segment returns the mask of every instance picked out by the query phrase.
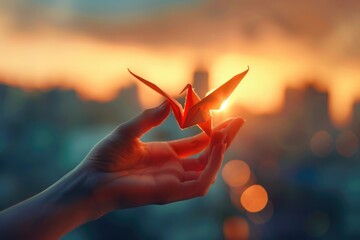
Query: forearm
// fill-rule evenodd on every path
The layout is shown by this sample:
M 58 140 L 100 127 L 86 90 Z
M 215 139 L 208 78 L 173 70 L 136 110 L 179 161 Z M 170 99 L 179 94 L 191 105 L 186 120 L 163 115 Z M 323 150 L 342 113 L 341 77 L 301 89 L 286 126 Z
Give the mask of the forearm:
M 6 239 L 57 239 L 68 232 L 86 222 L 92 219 L 97 215 L 94 212 L 94 204 L 90 199 L 91 192 L 88 191 L 86 185 L 87 178 L 85 172 L 81 171 L 72 171 L 46 190 L 33 197 L 10 208 L 0 212 L 0 235 Z

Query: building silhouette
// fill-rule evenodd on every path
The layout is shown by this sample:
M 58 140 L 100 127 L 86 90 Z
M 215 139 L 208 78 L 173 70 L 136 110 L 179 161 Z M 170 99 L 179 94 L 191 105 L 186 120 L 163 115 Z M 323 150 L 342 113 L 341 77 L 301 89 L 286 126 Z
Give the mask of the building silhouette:
M 329 109 L 329 94 L 327 91 L 323 91 L 319 90 L 316 86 L 311 84 L 307 86 L 305 90 L 304 99 L 304 107 L 306 110 L 306 123 L 309 131 L 314 131 L 320 129 L 325 129 L 329 130 L 332 128 L 330 120 Z
M 118 122 L 119 121 L 125 121 L 136 115 L 140 113 L 142 108 L 141 105 L 139 96 L 138 87 L 135 83 L 131 85 L 127 86 L 119 90 L 117 97 L 107 104 L 108 105 L 109 105 L 110 110 Z M 114 109 L 119 109 L 115 112 Z
M 203 98 L 209 90 L 209 75 L 208 71 L 201 69 L 196 69 L 193 75 L 193 86 L 196 92 L 200 98 Z

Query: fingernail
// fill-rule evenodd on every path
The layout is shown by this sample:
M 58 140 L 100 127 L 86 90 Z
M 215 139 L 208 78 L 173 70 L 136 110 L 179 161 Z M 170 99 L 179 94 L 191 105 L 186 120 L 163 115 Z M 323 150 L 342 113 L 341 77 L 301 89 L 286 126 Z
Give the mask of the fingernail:
M 244 119 L 239 117 L 239 118 L 234 119 L 234 120 L 237 125 L 241 125 L 246 121 Z
M 241 128 L 244 123 L 244 119 L 240 118 L 236 118 L 236 120 L 235 118 L 231 124 L 229 124 L 229 125 L 226 129 L 227 132 L 231 130 L 232 131 L 237 131 Z

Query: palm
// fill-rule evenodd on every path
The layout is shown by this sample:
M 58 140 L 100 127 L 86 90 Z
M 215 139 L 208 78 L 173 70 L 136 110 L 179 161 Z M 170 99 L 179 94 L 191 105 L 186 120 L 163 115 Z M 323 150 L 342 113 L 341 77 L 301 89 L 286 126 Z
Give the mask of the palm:
M 125 200 L 135 206 L 143 205 L 143 201 L 155 203 L 161 203 L 161 199 L 167 199 L 169 194 L 169 190 L 174 188 L 178 184 L 185 180 L 195 179 L 198 174 L 194 172 L 185 171 L 182 163 L 183 161 L 168 142 L 159 142 L 143 143 L 138 139 L 123 141 L 119 139 L 114 140 L 110 135 L 110 140 L 106 139 L 94 149 L 88 158 L 91 167 L 97 171 L 98 181 L 102 182 L 102 191 L 107 191 L 106 195 L 115 195 L 122 193 L 117 197 L 123 198 L 125 192 L 129 199 Z M 109 142 L 115 143 L 122 142 L 121 147 L 113 144 L 109 144 Z M 141 193 L 142 197 L 136 196 Z
M 180 159 L 168 143 L 162 142 L 163 143 L 158 142 L 154 143 L 143 143 L 143 154 L 142 158 L 137 158 L 136 166 L 130 159 L 132 158 L 127 159 L 131 164 L 122 164 L 122 170 L 112 175 L 113 181 L 111 186 L 114 190 L 122 193 L 126 192 L 128 193 L 129 201 L 136 206 L 151 202 L 152 203 L 161 203 L 166 202 L 172 194 L 172 190 L 179 184 L 185 180 L 186 172 L 183 167 Z M 142 197 L 138 197 L 140 193 Z

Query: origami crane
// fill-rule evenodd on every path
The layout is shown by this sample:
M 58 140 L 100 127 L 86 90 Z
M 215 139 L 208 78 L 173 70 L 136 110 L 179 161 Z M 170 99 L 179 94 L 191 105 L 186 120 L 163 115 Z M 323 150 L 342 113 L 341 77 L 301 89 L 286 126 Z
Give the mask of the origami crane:
M 215 110 L 220 109 L 223 102 L 227 100 L 227 99 L 247 73 L 249 71 L 249 67 L 247 70 L 241 73 L 236 75 L 202 99 L 196 94 L 191 84 L 187 84 L 180 94 L 181 94 L 187 89 L 187 93 L 185 102 L 184 109 L 179 102 L 172 97 L 161 89 L 156 85 L 145 79 L 135 74 L 128 69 L 129 73 L 146 85 L 166 98 L 169 102 L 174 115 L 178 124 L 182 129 L 190 127 L 196 125 L 202 130 L 209 136 L 212 134 L 212 115 L 210 110 Z

